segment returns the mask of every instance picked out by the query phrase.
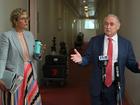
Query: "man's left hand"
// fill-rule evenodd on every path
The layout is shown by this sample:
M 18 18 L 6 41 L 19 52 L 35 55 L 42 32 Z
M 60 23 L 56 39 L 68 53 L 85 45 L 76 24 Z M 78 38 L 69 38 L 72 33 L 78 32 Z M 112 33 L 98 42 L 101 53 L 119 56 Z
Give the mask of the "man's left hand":
M 140 71 L 140 61 L 138 61 L 138 68 Z

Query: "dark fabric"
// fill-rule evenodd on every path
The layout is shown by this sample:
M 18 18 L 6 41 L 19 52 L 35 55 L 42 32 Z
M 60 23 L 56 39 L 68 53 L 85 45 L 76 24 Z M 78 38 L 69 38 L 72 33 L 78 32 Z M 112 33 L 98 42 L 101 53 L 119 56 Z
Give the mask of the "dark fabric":
M 99 56 L 103 54 L 104 38 L 104 34 L 100 35 L 98 35 L 90 39 L 89 45 L 82 59 L 82 64 L 83 66 L 89 64 L 91 62 L 93 64 L 93 68 L 91 74 L 90 88 L 91 96 L 99 96 L 101 93 L 103 87 L 102 86 L 102 75 L 99 62 Z M 120 36 L 118 36 L 118 61 L 120 73 L 120 80 L 122 92 L 122 96 L 124 95 L 125 79 L 124 75 L 125 67 L 126 67 L 132 71 L 136 73 L 140 73 L 140 69 L 139 71 L 137 64 L 133 50 L 132 46 L 130 42 L 124 38 Z
M 101 94 L 97 96 L 92 96 L 91 99 L 91 105 L 116 105 L 117 104 L 116 97 L 116 87 L 114 82 L 110 87 L 108 87 L 104 85 L 103 86 Z

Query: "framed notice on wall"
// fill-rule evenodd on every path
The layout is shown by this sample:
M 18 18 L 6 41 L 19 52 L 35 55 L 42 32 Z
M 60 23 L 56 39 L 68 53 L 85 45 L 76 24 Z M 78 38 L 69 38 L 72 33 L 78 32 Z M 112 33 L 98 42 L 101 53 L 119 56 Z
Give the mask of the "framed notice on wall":
M 57 28 L 60 32 L 62 30 L 62 26 L 63 22 L 62 24 L 62 18 L 58 18 L 57 21 Z

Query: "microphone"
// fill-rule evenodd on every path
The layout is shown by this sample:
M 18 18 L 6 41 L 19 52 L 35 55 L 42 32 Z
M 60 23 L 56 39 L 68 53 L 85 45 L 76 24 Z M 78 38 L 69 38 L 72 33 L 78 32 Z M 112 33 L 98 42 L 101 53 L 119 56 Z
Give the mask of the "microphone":
M 99 60 L 102 61 L 108 60 L 108 56 L 101 55 L 100 57 L 99 55 Z
M 119 89 L 120 89 L 120 72 L 119 74 L 120 70 L 119 72 L 119 66 L 118 62 L 116 62 L 114 63 L 115 75 L 115 80 L 117 84 Z
M 108 56 L 101 55 L 100 57 L 99 55 L 99 60 L 105 67 L 107 64 L 108 60 Z
M 120 78 L 119 70 L 119 66 L 118 62 L 116 62 L 114 63 L 115 75 L 115 79 L 119 82 L 120 82 L 119 78 Z
M 108 60 L 108 56 L 101 55 L 100 57 L 99 55 L 99 63 L 100 65 L 99 64 L 102 74 L 102 80 L 104 83 L 106 76 L 106 67 Z
M 120 73 L 119 66 L 118 62 L 116 62 L 114 63 L 115 77 L 115 81 L 117 85 L 117 105 L 122 105 L 122 100 L 121 91 L 120 78 Z

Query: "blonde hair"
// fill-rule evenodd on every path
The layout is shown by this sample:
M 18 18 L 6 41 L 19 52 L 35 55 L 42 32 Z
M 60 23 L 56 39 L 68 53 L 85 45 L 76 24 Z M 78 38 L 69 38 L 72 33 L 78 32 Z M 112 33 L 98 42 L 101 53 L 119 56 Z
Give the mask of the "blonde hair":
M 25 12 L 28 12 L 24 9 L 20 8 L 18 8 L 14 9 L 11 13 L 10 18 L 11 24 L 12 22 L 12 27 L 16 28 L 14 27 L 16 27 L 16 23 L 17 23 L 19 17 Z

